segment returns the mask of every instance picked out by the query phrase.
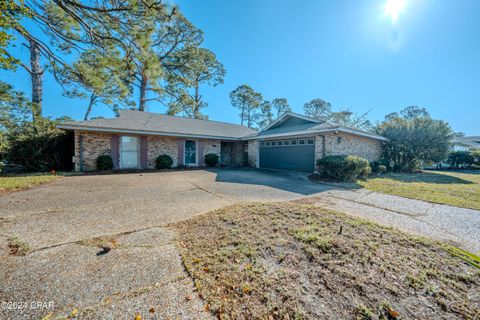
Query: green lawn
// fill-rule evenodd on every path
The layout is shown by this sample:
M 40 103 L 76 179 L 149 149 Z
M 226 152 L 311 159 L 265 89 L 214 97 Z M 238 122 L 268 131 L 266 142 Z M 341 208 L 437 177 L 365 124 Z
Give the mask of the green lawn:
M 370 190 L 398 196 L 460 207 L 469 208 L 480 210 L 480 172 L 475 171 L 471 172 L 460 172 L 431 171 L 431 172 L 405 174 L 407 173 L 389 173 L 376 178 L 372 178 L 367 181 L 358 181 L 357 183 L 363 187 Z
M 48 174 L 43 175 L 35 174 L 30 175 L 20 175 L 4 176 L 0 176 L 0 192 L 5 192 L 24 189 L 29 188 L 55 179 L 59 177 Z

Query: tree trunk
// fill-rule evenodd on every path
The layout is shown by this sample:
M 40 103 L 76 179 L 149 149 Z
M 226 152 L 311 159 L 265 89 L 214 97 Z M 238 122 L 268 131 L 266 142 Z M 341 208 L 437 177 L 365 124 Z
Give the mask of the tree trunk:
M 241 115 L 241 124 L 243 127 L 244 122 L 245 110 L 245 105 L 242 106 Z
M 91 111 L 97 97 L 96 96 L 94 93 L 92 93 L 90 99 L 87 110 L 85 114 L 84 121 L 88 120 L 89 115 Z
M 39 47 L 34 41 L 30 41 L 30 59 L 31 69 L 30 71 L 32 87 L 32 95 L 31 99 L 32 105 L 32 116 L 34 121 L 42 115 L 43 81 L 43 77 L 44 69 L 42 69 L 40 60 L 41 56 Z
M 145 111 L 146 103 L 146 94 L 148 82 L 148 78 L 146 74 L 142 71 L 141 75 L 140 92 L 139 107 L 139 111 Z
M 196 82 L 195 91 L 195 95 L 194 108 L 193 112 L 195 120 L 200 118 L 200 114 L 199 109 L 200 109 L 199 92 L 199 86 L 198 82 Z

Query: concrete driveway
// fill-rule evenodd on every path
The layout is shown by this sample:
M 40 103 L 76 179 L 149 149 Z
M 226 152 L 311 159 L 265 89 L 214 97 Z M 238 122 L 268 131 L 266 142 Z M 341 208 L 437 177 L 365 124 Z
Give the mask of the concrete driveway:
M 0 275 L 2 282 L 0 289 L 0 319 L 52 317 L 75 315 L 88 319 L 131 319 L 138 315 L 143 319 L 159 319 L 168 318 L 199 319 L 211 317 L 196 294 L 192 281 L 185 272 L 179 255 L 173 243 L 174 234 L 165 225 L 239 201 L 284 201 L 317 194 L 331 188 L 308 181 L 304 174 L 261 171 L 250 169 L 220 169 L 147 173 L 67 177 L 33 189 L 0 196 Z M 14 235 L 30 245 L 33 251 L 25 256 L 9 256 L 7 250 L 7 238 Z M 117 248 L 102 256 L 94 242 L 86 240 L 102 236 L 114 236 Z M 9 308 L 3 302 L 27 301 L 27 306 Z M 31 302 L 46 302 L 32 309 Z
M 308 180 L 305 174 L 244 169 L 216 169 L 184 171 L 67 177 L 33 189 L 0 196 L 0 275 L 2 282 L 0 289 L 0 319 L 37 318 L 49 315 L 53 318 L 60 316 L 73 316 L 88 319 L 131 319 L 138 315 L 143 319 L 181 318 L 186 319 L 206 319 L 211 318 L 196 293 L 192 281 L 185 272 L 179 255 L 173 242 L 174 235 L 168 228 L 168 224 L 239 201 L 277 201 L 298 200 L 359 216 L 414 233 L 452 242 L 461 247 L 474 252 L 480 252 L 480 211 L 438 205 L 360 190 L 341 190 L 335 186 L 315 183 Z M 32 251 L 25 256 L 8 256 L 7 239 L 14 235 L 31 246 Z M 115 241 L 115 249 L 102 255 L 93 238 L 108 236 Z M 27 302 L 24 308 L 11 308 L 2 302 Z M 31 302 L 46 302 L 33 309 Z
M 16 234 L 35 248 L 43 248 L 95 237 L 143 229 L 148 227 L 169 224 L 238 201 L 284 201 L 318 193 L 330 188 L 310 182 L 304 174 L 261 171 L 250 169 L 221 169 L 212 170 L 172 171 L 173 172 L 65 177 L 52 183 L 29 190 L 9 194 L 0 198 L 0 234 Z

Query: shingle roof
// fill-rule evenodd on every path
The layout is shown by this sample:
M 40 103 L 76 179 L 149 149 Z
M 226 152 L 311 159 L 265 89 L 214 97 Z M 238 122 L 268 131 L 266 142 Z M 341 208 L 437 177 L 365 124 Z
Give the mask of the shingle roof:
M 369 132 L 325 121 L 320 121 L 317 119 L 312 118 L 312 122 L 306 122 L 302 124 L 291 126 L 281 127 L 283 126 L 276 127 L 263 131 L 253 133 L 246 137 L 247 139 L 270 138 L 289 136 L 295 136 L 315 134 L 325 132 L 338 131 L 366 137 L 379 140 L 387 140 L 385 137 Z M 296 118 L 298 115 L 292 112 L 288 112 L 283 117 L 291 116 Z M 308 119 L 309 117 L 301 115 L 303 119 Z
M 93 119 L 93 120 L 69 122 L 57 126 L 62 129 L 86 129 L 115 132 L 125 132 L 132 131 L 146 133 L 167 135 L 201 137 L 212 137 L 237 139 L 255 133 L 255 130 L 240 125 L 217 121 L 196 119 L 146 112 L 131 110 L 123 110 L 119 112 L 119 117 L 106 119 Z

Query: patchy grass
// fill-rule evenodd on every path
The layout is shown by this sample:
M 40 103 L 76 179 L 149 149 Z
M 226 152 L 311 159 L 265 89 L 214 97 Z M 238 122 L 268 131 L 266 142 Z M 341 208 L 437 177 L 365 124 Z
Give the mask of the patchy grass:
M 22 240 L 16 236 L 12 236 L 7 239 L 7 244 L 9 251 L 9 255 L 23 256 L 30 252 L 32 249 L 29 244 Z
M 41 184 L 51 181 L 59 177 L 58 176 L 49 174 L 40 175 L 36 174 L 34 175 L 16 175 L 0 176 L 0 193 L 25 189 Z
M 393 195 L 454 206 L 480 210 L 480 173 L 451 172 L 441 171 L 433 172 L 413 173 L 409 174 L 403 173 L 390 173 L 364 181 L 356 181 L 361 186 L 370 190 Z
M 178 241 L 183 261 L 208 309 L 220 318 L 305 319 L 410 319 L 414 318 L 431 319 L 453 319 L 457 318 L 474 319 L 480 317 L 480 269 L 444 249 L 442 245 L 369 222 L 313 206 L 289 202 L 290 203 L 248 204 L 231 206 L 172 225 L 178 235 Z

